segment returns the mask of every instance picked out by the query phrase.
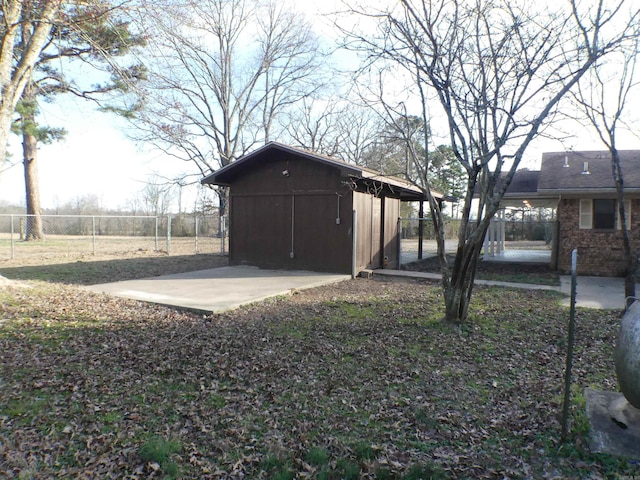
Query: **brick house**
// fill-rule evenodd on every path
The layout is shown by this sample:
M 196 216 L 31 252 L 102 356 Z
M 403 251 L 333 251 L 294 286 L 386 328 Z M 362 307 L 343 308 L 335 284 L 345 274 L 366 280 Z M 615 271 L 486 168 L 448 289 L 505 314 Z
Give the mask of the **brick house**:
M 563 273 L 571 270 L 571 250 L 578 249 L 578 273 L 582 275 L 619 276 L 623 275 L 623 239 L 618 209 L 617 195 L 612 173 L 610 153 L 606 151 L 585 151 L 581 152 L 556 152 L 543 154 L 540 172 L 536 175 L 518 172 L 517 176 L 526 175 L 529 180 L 537 176 L 537 185 L 534 192 L 532 188 L 525 192 L 519 187 L 520 181 L 514 181 L 505 197 L 506 202 L 527 197 L 533 202 L 553 200 L 556 205 L 556 228 L 552 248 L 552 266 Z M 640 252 L 640 150 L 619 151 L 625 189 L 625 212 L 627 227 L 631 231 L 632 251 Z

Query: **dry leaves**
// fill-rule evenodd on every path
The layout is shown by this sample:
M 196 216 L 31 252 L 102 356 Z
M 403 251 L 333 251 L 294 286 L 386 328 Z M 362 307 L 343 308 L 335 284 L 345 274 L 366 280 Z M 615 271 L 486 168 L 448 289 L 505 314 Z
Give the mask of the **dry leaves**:
M 578 478 L 637 473 L 632 463 L 588 454 L 579 397 L 575 406 L 572 444 L 559 445 L 559 417 L 568 310 L 557 306 L 557 297 L 549 293 L 477 288 L 473 302 L 472 323 L 460 332 L 440 323 L 441 301 L 438 286 L 414 281 L 355 280 L 261 303 L 219 316 L 205 317 L 168 308 L 92 294 L 71 286 L 33 282 L 31 290 L 7 288 L 1 292 L 0 361 L 0 476 L 15 478 L 267 478 L 383 478 L 426 478 L 410 472 L 428 472 L 436 478 Z M 581 311 L 573 380 L 577 397 L 585 386 L 616 389 L 612 353 L 618 321 L 616 312 Z M 180 446 L 161 460 L 144 460 L 139 453 L 153 439 L 166 439 Z M 315 447 L 327 452 L 327 465 L 311 462 L 307 454 Z

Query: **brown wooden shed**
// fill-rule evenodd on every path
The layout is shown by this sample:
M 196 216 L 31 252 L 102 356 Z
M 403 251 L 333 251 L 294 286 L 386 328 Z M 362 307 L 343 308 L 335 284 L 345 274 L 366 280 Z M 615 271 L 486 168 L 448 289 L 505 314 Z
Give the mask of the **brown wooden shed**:
M 271 142 L 204 178 L 201 183 L 230 186 L 229 225 L 229 256 L 231 265 L 250 265 L 266 268 L 331 272 L 356 275 L 364 269 L 397 268 L 399 255 L 398 226 L 401 201 L 422 201 L 424 196 L 420 189 L 400 179 L 385 176 L 378 172 L 329 157 L 277 143 Z

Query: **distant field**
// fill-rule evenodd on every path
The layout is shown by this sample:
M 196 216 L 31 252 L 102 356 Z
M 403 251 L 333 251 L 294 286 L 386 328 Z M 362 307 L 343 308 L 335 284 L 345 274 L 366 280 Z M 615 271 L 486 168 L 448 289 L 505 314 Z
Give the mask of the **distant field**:
M 221 254 L 221 239 L 216 237 L 172 237 L 169 243 L 165 237 L 135 236 L 100 236 L 47 235 L 44 241 L 27 241 L 19 240 L 15 234 L 12 241 L 10 234 L 2 233 L 0 237 L 0 261 L 9 260 L 15 260 L 23 264 L 30 264 L 51 261 L 56 259 L 69 260 L 91 256 L 127 256 L 133 254 L 151 254 L 158 253 L 174 255 L 189 255 L 197 253 Z

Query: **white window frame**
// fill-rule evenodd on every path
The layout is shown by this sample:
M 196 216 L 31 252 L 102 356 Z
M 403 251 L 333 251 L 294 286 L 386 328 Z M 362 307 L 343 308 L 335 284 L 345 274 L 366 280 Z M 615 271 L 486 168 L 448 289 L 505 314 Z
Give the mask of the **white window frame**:
M 580 199 L 579 204 L 579 229 L 593 229 L 593 199 Z M 627 230 L 631 230 L 631 200 L 625 198 L 624 202 L 625 210 L 625 217 L 627 228 Z M 622 228 L 616 199 L 616 220 L 615 224 L 618 231 Z
M 592 229 L 593 217 L 593 199 L 580 199 L 579 204 L 579 229 Z
M 627 199 L 624 200 L 625 218 L 627 228 L 627 232 L 631 230 L 631 200 Z M 620 230 L 622 228 L 622 224 L 620 220 L 619 210 L 620 209 L 616 208 L 616 229 Z

